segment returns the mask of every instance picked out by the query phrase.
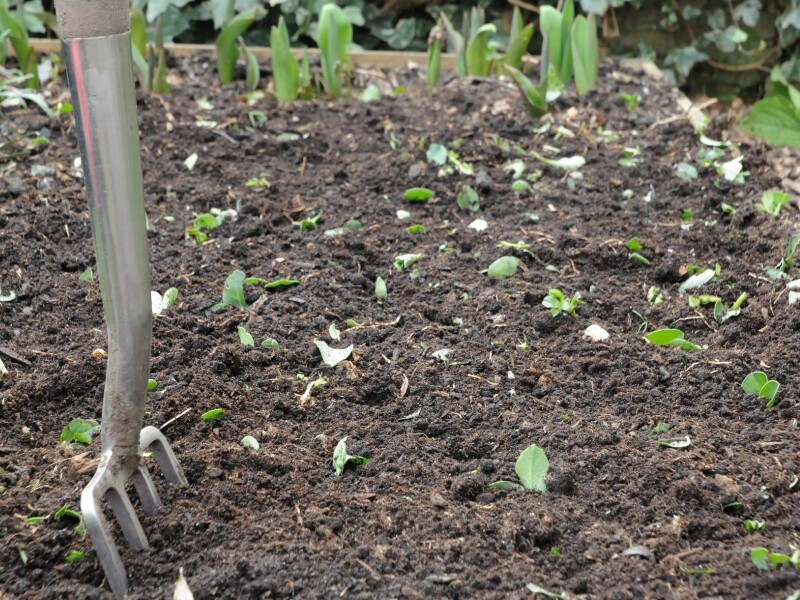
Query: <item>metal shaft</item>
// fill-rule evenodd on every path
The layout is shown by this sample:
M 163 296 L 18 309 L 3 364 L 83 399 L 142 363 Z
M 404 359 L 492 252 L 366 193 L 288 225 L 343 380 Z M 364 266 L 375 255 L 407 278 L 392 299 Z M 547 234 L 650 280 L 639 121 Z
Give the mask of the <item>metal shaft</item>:
M 102 37 L 64 39 L 67 69 L 72 95 L 97 260 L 98 276 L 101 288 L 108 332 L 108 360 L 101 430 L 103 454 L 112 449 L 122 468 L 133 469 L 138 461 L 139 432 L 142 426 L 150 357 L 152 319 L 150 295 L 151 287 L 131 52 L 130 33 L 126 32 Z

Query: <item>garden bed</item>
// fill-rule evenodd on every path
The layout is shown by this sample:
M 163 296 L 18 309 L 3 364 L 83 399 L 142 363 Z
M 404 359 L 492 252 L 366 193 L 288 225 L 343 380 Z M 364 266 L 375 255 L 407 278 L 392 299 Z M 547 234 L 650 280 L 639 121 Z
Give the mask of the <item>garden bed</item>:
M 178 287 L 180 300 L 155 320 L 151 374 L 159 388 L 148 395 L 146 424 L 163 425 L 191 484 L 185 489 L 156 482 L 165 504 L 155 516 L 140 515 L 153 551 L 122 550 L 134 598 L 168 597 L 180 566 L 197 598 L 525 598 L 529 582 L 571 598 L 784 598 L 800 589 L 798 571 L 787 564 L 762 573 L 750 560 L 754 546 L 790 554 L 800 532 L 799 313 L 787 300 L 786 282 L 769 279 L 762 267 L 779 263 L 796 224 L 796 207 L 786 206 L 777 219 L 755 208 L 764 190 L 777 185 L 762 147 L 742 145 L 745 184 L 735 186 L 695 161 L 704 146 L 676 105 L 680 95 L 659 79 L 610 64 L 602 68 L 600 88 L 581 101 L 566 95 L 543 123 L 527 119 L 517 91 L 492 79 L 452 80 L 431 93 L 413 73 L 365 73 L 383 87 L 406 86 L 405 93 L 374 101 L 300 102 L 286 109 L 262 100 L 248 107 L 242 88 L 215 86 L 207 57 L 181 63 L 173 95 L 140 98 L 139 108 L 154 290 Z M 98 285 L 79 278 L 94 259 L 82 182 L 72 163 L 79 153 L 68 117 L 51 120 L 32 109 L 3 113 L 0 138 L 37 131 L 47 145 L 17 144 L 18 156 L 0 164 L 0 287 L 17 298 L 0 304 L 0 358 L 10 372 L 1 380 L 0 497 L 0 597 L 40 599 L 109 597 L 96 556 L 69 519 L 25 522 L 78 504 L 79 493 L 94 472 L 99 444 L 76 450 L 58 442 L 71 418 L 100 419 L 106 338 Z M 722 269 L 699 293 L 719 295 L 728 307 L 743 292 L 750 294 L 740 314 L 719 325 L 710 304 L 693 309 L 678 288 L 691 264 Z M 514 462 L 534 442 L 549 456 L 548 494 L 489 489 L 494 480 L 515 478 Z M 236 269 L 264 280 L 296 279 L 300 284 L 272 292 L 246 285 L 248 308 L 205 312 L 220 300 L 224 280 Z M 745 374 L 763 369 L 782 384 L 774 409 L 740 389 Z M 425 153 L 431 143 L 445 144 L 476 172 L 439 177 Z M 548 145 L 587 159 L 577 180 L 531 156 Z M 215 208 L 237 210 L 199 245 L 185 235 L 195 216 Z M 646 331 L 674 326 L 706 350 L 698 353 L 646 343 Z M 583 297 L 577 318 L 550 315 L 541 303 L 551 287 Z M 335 476 L 330 455 L 344 435 L 350 452 L 371 460 Z M 333 369 L 322 363 L 314 340 L 355 348 L 349 360 Z M 517 274 L 499 281 L 481 272 L 504 254 L 520 259 Z M 517 159 L 542 174 L 521 194 L 506 166 Z M 479 191 L 480 210 L 462 211 L 455 198 L 464 183 Z M 437 195 L 422 205 L 403 200 L 405 189 L 428 186 Z M 589 324 L 602 325 L 611 339 L 596 343 L 583 336 Z M 630 258 L 627 242 L 637 236 L 650 266 Z M 329 380 L 306 399 L 300 375 Z M 313 211 L 324 216 L 314 232 L 294 225 Z M 641 106 L 629 114 L 618 93 L 641 94 Z M 697 181 L 676 177 L 678 162 L 698 167 Z M 421 259 L 401 272 L 394 265 L 397 256 L 418 253 Z M 634 166 L 619 165 L 625 147 L 639 147 Z M 656 443 L 689 436 L 692 445 L 673 449 Z M 530 243 L 529 251 L 497 248 L 500 241 Z M 267 122 L 254 129 L 248 111 L 263 111 Z M 647 302 L 650 287 L 661 288 L 664 304 Z M 225 417 L 205 423 L 199 416 L 220 407 Z M 256 347 L 242 346 L 238 326 L 252 334 Z M 374 296 L 378 276 L 388 285 L 385 299 Z M 239 444 L 247 434 L 261 442 L 259 451 Z M 746 520 L 766 522 L 764 531 L 747 532 Z M 75 549 L 87 558 L 69 565 L 64 558 Z M 353 219 L 364 226 L 329 235 Z M 487 222 L 485 232 L 469 227 L 477 218 Z M 330 324 L 341 330 L 341 342 L 331 340 Z M 619 136 L 599 138 L 598 126 Z M 281 349 L 259 345 L 272 337 Z M 426 233 L 406 233 L 419 223 Z M 197 153 L 191 172 L 184 162 Z

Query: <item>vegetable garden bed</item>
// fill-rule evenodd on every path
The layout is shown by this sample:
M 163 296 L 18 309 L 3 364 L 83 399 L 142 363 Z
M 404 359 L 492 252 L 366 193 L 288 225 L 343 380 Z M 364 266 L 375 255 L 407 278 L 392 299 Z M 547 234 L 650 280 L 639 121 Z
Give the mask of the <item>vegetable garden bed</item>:
M 287 109 L 261 100 L 248 107 L 243 88 L 216 86 L 207 56 L 181 61 L 172 96 L 139 98 L 154 290 L 179 289 L 178 302 L 156 317 L 147 424 L 163 425 L 191 482 L 187 489 L 158 484 L 165 507 L 141 519 L 153 548 L 149 554 L 124 549 L 133 598 L 166 597 L 181 566 L 196 598 L 530 598 L 529 583 L 569 598 L 798 598 L 800 571 L 790 563 L 760 570 L 750 556 L 753 547 L 791 556 L 800 534 L 799 365 L 800 317 L 786 284 L 798 275 L 785 254 L 798 214 L 789 204 L 774 217 L 755 207 L 776 183 L 760 146 L 724 147 L 698 136 L 676 107 L 680 94 L 659 79 L 610 63 L 603 67 L 598 89 L 582 100 L 562 97 L 550 119 L 531 122 L 515 89 L 491 79 L 453 80 L 429 92 L 413 72 L 362 73 L 386 90 L 403 84 L 406 92 L 375 101 L 299 102 Z M 19 140 L 0 165 L 0 357 L 8 373 L 1 376 L 0 503 L 0 598 L 106 597 L 99 564 L 71 516 L 54 517 L 65 504 L 73 507 L 96 466 L 98 443 L 76 448 L 58 442 L 69 420 L 100 418 L 106 337 L 98 286 L 85 270 L 94 267 L 88 213 L 74 160 L 78 152 L 68 117 L 50 120 L 33 109 L 4 113 L 0 137 Z M 491 482 L 516 479 L 515 460 L 534 443 L 549 457 L 548 493 L 492 489 Z M 247 307 L 206 312 L 221 300 L 225 280 L 236 270 L 263 281 L 244 285 Z M 781 384 L 773 409 L 740 387 L 746 374 L 762 370 Z M 552 288 L 581 298 L 576 317 L 552 315 L 541 303 Z M 663 328 L 677 328 L 700 352 L 650 344 L 644 335 Z M 336 444 L 347 435 L 348 452 L 370 459 L 337 476 L 330 461 Z M 334 369 L 322 362 L 315 340 L 354 351 Z M 532 150 L 551 160 L 582 156 L 581 179 L 535 159 Z M 712 280 L 683 294 L 690 272 L 720 265 Z M 221 224 L 187 237 L 197 215 L 209 213 Z M 433 190 L 427 203 L 403 200 L 412 186 Z M 747 175 L 740 185 L 726 180 L 739 154 Z M 611 334 L 607 341 L 590 341 L 583 333 L 592 324 Z M 505 255 L 504 269 L 500 280 L 482 272 Z M 718 295 L 725 311 L 715 319 L 713 304 L 689 305 Z M 630 113 L 619 93 L 642 97 Z M 728 312 L 743 292 L 748 295 L 737 316 Z M 787 277 L 774 279 L 762 267 L 777 266 Z M 300 282 L 267 290 L 263 284 L 282 280 Z M 245 435 L 256 439 L 259 450 L 241 445 Z M 84 560 L 65 561 L 73 551 L 86 553 Z M 379 276 L 387 295 L 375 297 Z M 200 418 L 222 408 L 222 418 Z

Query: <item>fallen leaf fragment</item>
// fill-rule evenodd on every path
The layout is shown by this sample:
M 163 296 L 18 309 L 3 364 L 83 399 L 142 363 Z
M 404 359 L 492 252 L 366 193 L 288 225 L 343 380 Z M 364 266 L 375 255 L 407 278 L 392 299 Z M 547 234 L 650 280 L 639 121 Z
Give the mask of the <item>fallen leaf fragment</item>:
M 173 600 L 194 600 L 194 597 L 183 574 L 183 569 L 182 566 L 179 570 L 179 575 L 175 583 L 175 587 L 173 595 Z
M 584 336 L 588 337 L 591 341 L 604 341 L 609 339 L 610 335 L 604 328 L 596 324 L 591 324 L 584 332 Z

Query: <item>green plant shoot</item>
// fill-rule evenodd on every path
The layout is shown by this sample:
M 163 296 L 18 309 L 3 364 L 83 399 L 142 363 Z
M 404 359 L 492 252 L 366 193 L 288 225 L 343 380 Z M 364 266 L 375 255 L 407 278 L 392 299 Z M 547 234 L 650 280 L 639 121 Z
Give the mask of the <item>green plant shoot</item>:
M 320 52 L 322 71 L 322 83 L 327 94 L 332 98 L 337 98 L 342 95 L 343 81 L 349 78 L 350 66 L 347 52 L 352 42 L 352 24 L 343 10 L 335 4 L 330 3 L 323 6 L 319 16 L 318 44 Z
M 283 16 L 281 16 L 277 26 L 273 26 L 270 33 L 271 57 L 273 74 L 276 94 L 279 102 L 286 103 L 292 103 L 298 96 L 300 85 L 300 68 L 290 48 L 290 42 L 288 30 Z
M 254 23 L 264 18 L 267 11 L 257 6 L 242 12 L 231 19 L 225 24 L 215 42 L 218 73 L 222 84 L 232 83 L 236 61 L 239 56 L 238 38 Z

